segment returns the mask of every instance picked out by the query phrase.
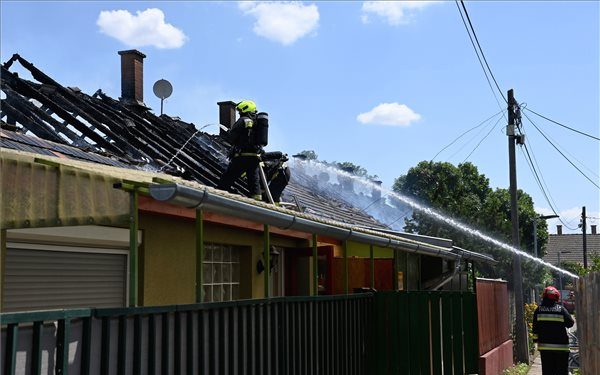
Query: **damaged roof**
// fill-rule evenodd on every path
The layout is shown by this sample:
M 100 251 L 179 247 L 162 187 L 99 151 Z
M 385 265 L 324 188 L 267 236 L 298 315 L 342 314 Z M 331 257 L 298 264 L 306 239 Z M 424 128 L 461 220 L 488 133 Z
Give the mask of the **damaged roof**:
M 4 148 L 91 162 L 124 168 L 165 173 L 215 188 L 228 163 L 226 155 L 230 145 L 222 137 L 199 131 L 195 125 L 167 115 L 158 116 L 137 101 L 134 105 L 127 101 L 113 99 L 100 90 L 89 96 L 76 88 L 63 86 L 22 57 L 17 54 L 1 66 L 1 88 L 3 93 L 0 110 L 0 147 Z M 301 211 L 320 217 L 345 223 L 380 228 L 386 227 L 362 211 L 337 200 L 319 195 L 304 186 L 291 181 L 283 195 L 283 201 L 293 204 Z M 12 65 L 17 62 L 30 72 L 34 81 L 22 79 L 10 70 Z M 246 193 L 245 183 L 239 178 L 234 187 L 242 193 Z

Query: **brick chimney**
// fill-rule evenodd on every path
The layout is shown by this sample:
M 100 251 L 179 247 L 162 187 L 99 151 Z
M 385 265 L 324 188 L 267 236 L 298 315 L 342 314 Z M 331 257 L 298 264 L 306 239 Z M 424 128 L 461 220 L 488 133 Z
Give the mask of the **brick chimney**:
M 556 226 L 557 230 L 557 235 L 562 235 L 562 225 L 558 225 Z
M 596 235 L 597 233 L 597 226 L 595 225 L 591 225 L 591 233 L 592 235 Z
M 117 52 L 121 57 L 121 91 L 122 91 L 120 100 L 127 105 L 135 105 L 147 108 L 143 101 L 143 91 L 144 87 L 143 82 L 143 60 L 146 56 L 146 55 L 136 50 L 126 50 Z
M 219 123 L 230 129 L 236 120 L 236 103 L 232 101 L 222 101 L 217 103 L 219 107 Z M 220 136 L 225 138 L 226 133 L 223 129 L 220 129 Z
M 353 181 L 352 177 L 350 177 L 339 175 L 338 177 L 338 181 L 340 184 L 343 191 L 353 192 Z M 350 174 L 353 174 L 353 170 L 354 171 L 352 167 L 341 167 L 340 169 Z
M 374 202 L 381 203 L 379 202 L 381 199 L 381 190 L 379 189 L 381 187 L 382 183 L 382 181 L 376 180 L 377 181 L 372 181 L 374 185 L 376 185 L 378 188 L 373 188 L 371 194 L 371 198 L 372 198 Z

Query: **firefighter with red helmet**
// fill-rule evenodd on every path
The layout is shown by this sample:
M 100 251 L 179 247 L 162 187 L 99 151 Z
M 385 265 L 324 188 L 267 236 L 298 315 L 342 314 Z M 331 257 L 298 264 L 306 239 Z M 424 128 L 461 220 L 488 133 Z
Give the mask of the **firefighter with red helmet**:
M 534 340 L 537 340 L 542 362 L 542 371 L 543 375 L 568 375 L 569 342 L 566 330 L 574 325 L 574 321 L 565 307 L 558 303 L 560 299 L 560 293 L 554 286 L 549 286 L 544 289 L 541 305 L 535 310 L 533 318 L 533 328 Z

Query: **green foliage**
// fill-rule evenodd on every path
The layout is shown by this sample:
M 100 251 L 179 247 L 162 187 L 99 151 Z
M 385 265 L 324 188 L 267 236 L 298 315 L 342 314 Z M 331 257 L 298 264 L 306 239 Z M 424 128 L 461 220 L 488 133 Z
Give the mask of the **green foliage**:
M 535 352 L 534 337 L 532 330 L 533 326 L 533 317 L 534 313 L 538 306 L 535 302 L 530 304 L 525 304 L 524 313 L 527 326 L 528 330 L 528 337 L 529 353 L 532 354 Z
M 326 165 L 334 167 L 345 171 L 356 176 L 361 177 L 372 180 L 375 180 L 379 177 L 376 175 L 369 175 L 367 170 L 360 166 L 350 162 L 335 162 L 319 161 L 322 163 Z M 306 156 L 306 160 L 318 161 L 318 155 L 312 150 L 304 150 L 298 153 L 298 154 Z
M 530 367 L 526 364 L 520 363 L 516 365 L 503 371 L 502 375 L 526 375 L 528 372 Z
M 407 174 L 397 178 L 393 186 L 393 190 L 435 209 L 446 216 L 474 228 L 503 243 L 512 244 L 512 234 L 510 193 L 508 189 L 500 189 L 492 190 L 485 175 L 480 174 L 476 166 L 468 162 L 455 165 L 445 162 L 422 161 L 417 166 L 410 169 Z M 412 216 L 405 220 L 405 230 L 412 233 L 452 239 L 455 246 L 490 255 L 500 263 L 494 265 L 483 263 L 477 266 L 484 277 L 501 278 L 512 282 L 512 254 L 507 251 L 435 219 L 421 212 L 415 210 Z M 533 201 L 529 195 L 520 190 L 517 193 L 519 217 L 519 231 L 521 250 L 535 255 L 533 245 L 533 222 L 538 216 L 534 209 Z M 542 286 L 544 280 L 549 279 L 549 272 L 543 267 L 533 262 L 522 262 L 523 285 L 524 289 Z M 539 255 L 543 254 L 548 238 L 546 221 L 538 219 L 537 232 Z
M 583 276 L 589 273 L 594 272 L 600 272 L 600 255 L 595 251 L 588 255 L 588 269 L 584 268 L 582 264 L 576 262 L 568 261 L 561 262 L 561 268 L 562 268 L 579 276 Z
M 312 150 L 304 150 L 298 153 L 298 154 L 306 156 L 307 160 L 318 160 L 318 155 Z

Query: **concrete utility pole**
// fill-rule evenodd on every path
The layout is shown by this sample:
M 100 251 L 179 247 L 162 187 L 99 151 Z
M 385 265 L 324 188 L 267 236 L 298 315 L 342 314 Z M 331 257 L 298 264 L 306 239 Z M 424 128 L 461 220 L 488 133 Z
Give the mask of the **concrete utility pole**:
M 586 228 L 586 208 L 584 205 L 582 208 L 582 223 L 583 243 L 583 265 L 586 270 L 588 266 L 587 257 L 587 249 Z
M 509 151 L 509 162 L 511 209 L 512 237 L 513 246 L 517 249 L 520 249 L 519 238 L 518 206 L 517 191 L 516 165 L 515 146 L 516 142 L 522 144 L 524 140 L 524 135 L 516 135 L 515 126 L 519 129 L 521 119 L 520 110 L 514 96 L 512 89 L 508 91 L 508 122 L 507 131 Z M 516 358 L 518 362 L 529 364 L 528 342 L 525 318 L 524 317 L 524 307 L 521 264 L 521 257 L 517 254 L 513 254 L 513 289 L 515 297 L 515 336 Z

